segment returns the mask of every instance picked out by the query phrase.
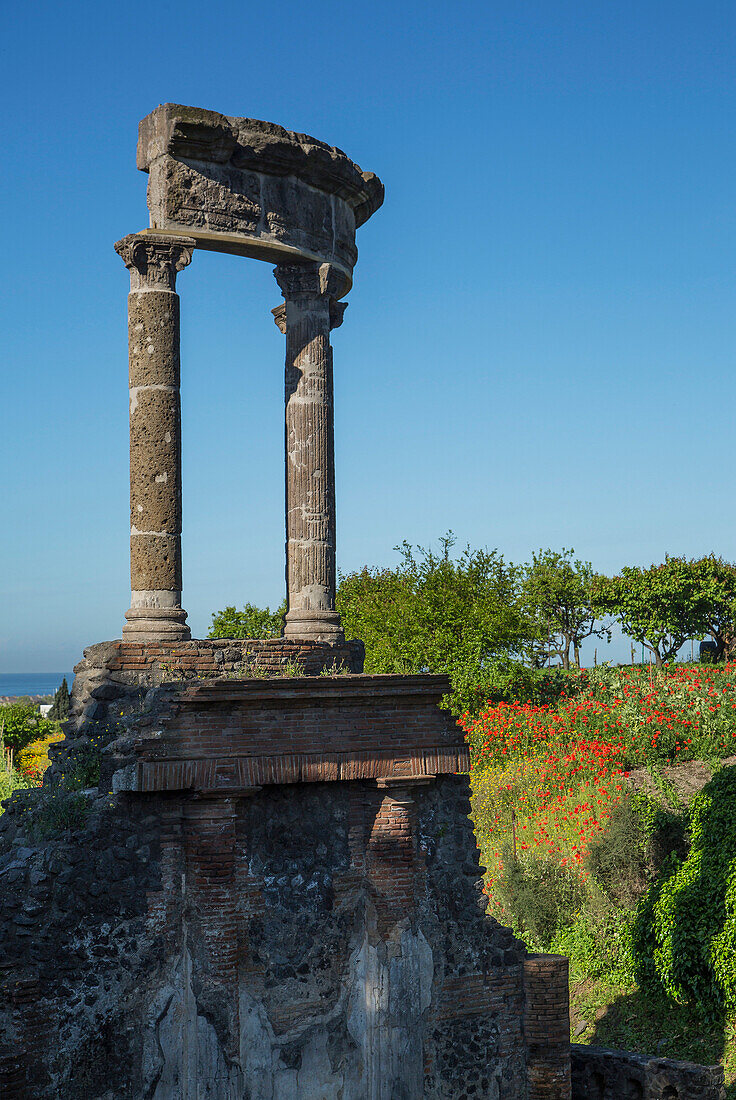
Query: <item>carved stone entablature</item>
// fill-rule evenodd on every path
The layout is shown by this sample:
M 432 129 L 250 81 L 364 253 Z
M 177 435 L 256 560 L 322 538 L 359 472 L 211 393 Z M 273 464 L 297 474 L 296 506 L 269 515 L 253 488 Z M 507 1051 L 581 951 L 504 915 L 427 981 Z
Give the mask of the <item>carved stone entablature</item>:
M 175 290 L 176 274 L 190 264 L 196 241 L 187 237 L 159 236 L 152 234 L 129 234 L 116 243 L 114 247 L 131 273 L 131 290 Z
M 384 188 L 378 177 L 359 168 L 343 152 L 316 139 L 265 121 L 225 116 L 217 112 L 168 103 L 157 108 L 139 123 L 138 168 L 149 173 L 148 201 L 152 231 L 192 236 L 198 247 L 250 256 L 274 262 L 309 261 L 332 264 L 344 277 L 340 297 L 348 291 L 356 258 L 355 232 L 383 203 Z

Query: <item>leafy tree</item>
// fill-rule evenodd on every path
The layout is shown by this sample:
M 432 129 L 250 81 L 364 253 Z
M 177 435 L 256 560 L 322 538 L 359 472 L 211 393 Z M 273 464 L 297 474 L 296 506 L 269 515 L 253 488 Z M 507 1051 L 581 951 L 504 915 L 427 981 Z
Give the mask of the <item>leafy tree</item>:
M 32 742 L 46 737 L 55 732 L 57 727 L 47 718 L 43 718 L 33 703 L 20 700 L 13 703 L 0 706 L 0 731 L 1 739 L 5 746 L 20 751 Z
M 282 631 L 283 617 L 286 611 L 286 600 L 273 612 L 269 607 L 261 608 L 246 602 L 241 612 L 233 606 L 227 606 L 223 610 L 213 614 L 211 627 L 208 634 L 208 638 L 265 638 L 279 636 Z
M 466 549 L 456 558 L 450 557 L 455 537 L 450 533 L 440 540 L 440 553 L 405 543 L 396 548 L 402 559 L 395 569 L 363 569 L 340 578 L 336 600 L 347 636 L 361 638 L 366 646 L 366 671 L 373 673 L 448 673 L 453 681 L 455 708 L 474 706 L 484 697 L 483 682 L 487 680 L 494 663 L 520 651 L 527 638 L 528 624 L 518 599 L 518 570 L 495 551 Z
M 69 718 L 70 708 L 70 694 L 65 676 L 60 686 L 55 693 L 50 710 L 47 715 L 47 719 L 51 720 L 64 721 Z
M 688 563 L 699 583 L 704 604 L 704 614 L 702 622 L 706 632 L 712 636 L 716 649 L 714 656 L 716 661 L 736 655 L 736 566 L 712 554 Z
M 698 573 L 686 559 L 667 556 L 664 563 L 645 568 L 625 566 L 619 575 L 612 578 L 597 577 L 593 584 L 593 607 L 597 613 L 606 612 L 613 614 L 625 633 L 652 652 L 658 667 L 665 661 L 672 659 L 688 638 L 701 636 L 708 631 L 708 612 L 713 610 Z
M 563 549 L 561 553 L 546 549 L 533 554 L 532 562 L 524 568 L 521 589 L 522 599 L 534 625 L 533 640 L 529 648 L 533 665 L 548 652 L 559 655 L 565 670 L 570 669 L 570 649 L 573 648 L 575 665 L 580 668 L 580 647 L 584 639 L 591 636 L 610 639 L 610 629 L 604 626 L 596 626 L 596 614 L 592 607 L 592 589 L 596 576 L 590 564 L 573 559 L 574 550 Z

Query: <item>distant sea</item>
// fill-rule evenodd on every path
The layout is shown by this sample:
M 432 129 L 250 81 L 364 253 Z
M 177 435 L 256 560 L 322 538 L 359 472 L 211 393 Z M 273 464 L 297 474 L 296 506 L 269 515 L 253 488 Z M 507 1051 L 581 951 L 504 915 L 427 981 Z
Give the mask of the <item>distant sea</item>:
M 0 697 L 9 696 L 53 695 L 61 684 L 65 675 L 70 691 L 73 681 L 73 673 L 32 673 L 4 674 L 0 673 Z

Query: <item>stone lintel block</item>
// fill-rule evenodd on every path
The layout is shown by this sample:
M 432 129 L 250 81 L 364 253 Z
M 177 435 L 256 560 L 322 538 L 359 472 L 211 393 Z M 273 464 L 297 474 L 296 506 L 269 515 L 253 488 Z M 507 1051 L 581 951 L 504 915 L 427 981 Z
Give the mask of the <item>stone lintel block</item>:
M 176 104 L 164 104 L 143 119 L 139 126 L 138 168 L 149 173 L 148 201 L 152 232 L 190 235 L 200 248 L 236 253 L 276 263 L 302 261 L 329 263 L 343 275 L 339 297 L 349 289 L 356 260 L 355 231 L 383 202 L 383 185 L 373 173 L 364 172 L 340 150 L 307 135 L 289 131 L 275 124 Z
M 402 675 L 351 675 L 319 678 L 309 677 L 275 678 L 271 680 L 247 680 L 236 681 L 224 679 L 193 684 L 186 689 L 185 700 L 198 705 L 237 701 L 286 700 L 331 700 L 336 705 L 340 702 L 364 702 L 367 707 L 371 701 L 380 700 L 386 703 L 409 699 L 426 701 L 427 705 L 438 707 L 443 696 L 449 693 L 451 686 L 449 676 L 432 674 Z M 463 744 L 463 735 L 456 723 L 446 714 L 454 743 Z
M 427 776 L 408 776 L 403 774 L 402 763 L 390 748 L 382 753 L 295 753 L 260 756 L 170 759 L 163 758 L 161 745 L 156 741 L 154 750 L 138 763 L 134 790 L 141 792 L 219 790 L 223 792 L 258 785 L 264 786 L 338 782 L 369 781 L 397 785 L 394 789 L 381 791 L 390 801 L 390 805 L 405 808 L 413 804 L 415 789 L 423 786 L 422 779 L 429 780 Z M 416 750 L 417 767 L 430 766 L 434 769 L 431 782 L 444 775 L 454 775 L 469 769 L 468 749 L 460 748 L 450 751 L 444 747 Z M 171 742 L 171 730 L 167 734 L 167 745 Z
M 308 135 L 288 130 L 275 123 L 244 117 L 227 116 L 214 111 L 177 104 L 165 104 L 158 107 L 142 120 L 139 126 L 137 167 L 146 172 L 157 159 L 167 154 L 181 159 L 213 164 L 229 164 L 241 170 L 250 170 L 278 178 L 295 176 L 316 189 L 340 196 L 354 209 L 357 226 L 362 224 L 383 204 L 384 186 L 375 174 L 364 171 L 341 150 Z

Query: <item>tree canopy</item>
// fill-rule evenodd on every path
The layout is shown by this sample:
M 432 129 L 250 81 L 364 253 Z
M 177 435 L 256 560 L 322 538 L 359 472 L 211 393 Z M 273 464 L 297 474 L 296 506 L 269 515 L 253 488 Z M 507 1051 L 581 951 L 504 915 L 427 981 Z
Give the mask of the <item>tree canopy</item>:
M 520 653 L 527 637 L 527 621 L 518 599 L 518 570 L 495 551 L 466 549 L 455 558 L 450 553 L 456 541 L 451 533 L 440 539 L 440 553 L 404 542 L 396 548 L 402 558 L 395 568 L 361 570 L 341 577 L 337 595 L 337 605 L 347 637 L 361 638 L 366 646 L 366 671 L 374 673 L 449 673 L 460 705 L 478 692 L 495 660 Z
M 722 558 L 713 555 L 689 561 L 689 566 L 698 582 L 701 592 L 702 614 L 698 625 L 703 629 L 696 632 L 696 637 L 703 633 L 710 633 L 716 646 L 715 660 L 736 656 L 736 567 Z
M 14 750 L 21 750 L 32 742 L 46 737 L 55 731 L 56 727 L 54 723 L 47 718 L 41 717 L 37 707 L 32 702 L 20 699 L 14 702 L 0 706 L 0 739 L 5 746 Z
M 57 690 L 54 696 L 51 707 L 47 715 L 48 720 L 64 721 L 69 718 L 71 700 L 66 678 L 64 677 L 60 686 Z
M 549 653 L 558 655 L 565 669 L 570 669 L 570 649 L 573 649 L 575 665 L 580 667 L 580 646 L 587 637 L 593 636 L 610 638 L 610 629 L 603 625 L 596 625 L 596 614 L 592 606 L 592 591 L 596 576 L 590 563 L 573 560 L 574 549 L 561 551 L 541 550 L 533 555 L 532 562 L 522 569 L 521 596 L 533 626 L 533 639 L 528 649 L 532 664 L 536 665 Z
M 286 611 L 286 600 L 273 612 L 269 607 L 261 608 L 247 602 L 241 610 L 237 610 L 233 604 L 212 615 L 212 624 L 208 634 L 208 638 L 263 638 L 279 636 L 282 631 L 283 617 Z
M 701 636 L 707 632 L 708 600 L 697 572 L 686 559 L 667 556 L 663 563 L 648 568 L 625 566 L 617 576 L 610 578 L 597 577 L 593 590 L 593 603 L 597 611 L 611 613 L 618 620 L 624 633 L 651 651 L 658 666 L 673 658 L 688 638 Z

